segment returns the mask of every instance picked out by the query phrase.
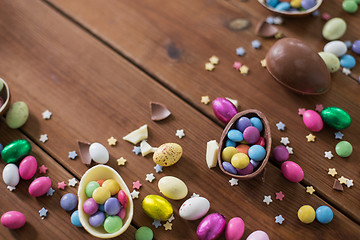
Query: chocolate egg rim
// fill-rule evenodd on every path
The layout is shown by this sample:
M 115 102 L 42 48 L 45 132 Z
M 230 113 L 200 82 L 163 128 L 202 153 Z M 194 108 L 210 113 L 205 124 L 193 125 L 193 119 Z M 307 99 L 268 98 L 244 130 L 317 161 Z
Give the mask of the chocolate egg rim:
M 253 178 L 260 174 L 264 169 L 267 163 L 270 156 L 272 140 L 271 137 L 271 132 L 269 123 L 267 119 L 263 113 L 258 110 L 254 109 L 249 109 L 238 113 L 230 120 L 224 129 L 221 136 L 219 143 L 219 148 L 217 156 L 218 160 L 218 164 L 222 172 L 230 176 L 241 180 L 245 180 Z M 222 165 L 222 160 L 221 155 L 222 151 L 225 147 L 225 141 L 227 137 L 227 133 L 233 126 L 238 119 L 243 116 L 250 117 L 259 117 L 262 122 L 264 126 L 263 132 L 263 136 L 265 140 L 266 150 L 266 155 L 264 159 L 258 169 L 250 174 L 244 175 L 238 175 L 230 173 L 225 170 Z
M 323 0 L 316 0 L 316 2 L 317 2 L 315 6 L 305 11 L 290 12 L 288 11 L 277 10 L 274 8 L 268 7 L 265 2 L 264 0 L 258 0 L 258 1 L 263 7 L 272 12 L 283 16 L 296 17 L 300 17 L 307 16 L 311 14 L 317 10 L 321 5 L 323 2 Z
M 0 77 L 0 81 L 2 81 L 4 85 L 4 87 L 6 90 L 6 99 L 3 100 L 5 100 L 4 104 L 0 107 L 0 116 L 1 116 L 6 112 L 10 105 L 10 100 L 11 96 L 10 94 L 10 90 L 6 82 L 6 81 L 1 78 Z M 1 90 L 1 92 L 5 91 L 3 90 L 5 89 Z
M 79 218 L 81 223 L 85 230 L 95 237 L 102 238 L 113 238 L 118 236 L 125 232 L 130 225 L 133 217 L 133 201 L 131 197 L 130 192 L 125 182 L 122 178 L 119 173 L 112 168 L 108 166 L 99 164 L 87 170 L 82 177 L 79 184 L 78 193 L 78 204 Z M 91 226 L 88 220 L 90 216 L 84 213 L 83 208 L 83 204 L 86 199 L 88 199 L 85 193 L 85 189 L 87 184 L 91 181 L 101 180 L 99 179 L 112 179 L 116 180 L 119 184 L 121 189 L 126 193 L 128 200 L 128 204 L 126 207 L 126 215 L 123 221 L 123 226 L 117 232 L 113 233 L 107 233 L 103 228 L 95 227 Z

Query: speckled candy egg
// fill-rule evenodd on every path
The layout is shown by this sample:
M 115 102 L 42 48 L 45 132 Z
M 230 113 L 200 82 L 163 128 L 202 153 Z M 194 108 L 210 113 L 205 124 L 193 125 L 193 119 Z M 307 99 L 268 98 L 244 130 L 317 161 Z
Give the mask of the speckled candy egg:
M 159 180 L 158 185 L 160 192 L 165 196 L 169 198 L 174 200 L 178 200 L 182 199 L 187 196 L 188 190 L 188 189 L 186 185 L 183 181 L 178 178 L 171 176 L 166 176 L 164 177 L 163 177 Z
M 29 180 L 30 179 L 35 175 L 37 168 L 37 162 L 34 156 L 27 156 L 20 162 L 19 169 L 19 173 L 21 178 L 25 180 Z
M 154 153 L 153 157 L 153 161 L 157 164 L 161 166 L 169 166 L 173 165 L 179 161 L 181 157 L 183 152 L 182 148 L 179 144 L 175 143 L 166 143 L 164 144 L 163 144 L 159 147 L 157 149 Z
M 92 143 L 89 148 L 89 153 L 92 159 L 96 162 L 101 164 L 105 164 L 108 162 L 109 158 L 109 153 L 108 151 L 102 144 L 98 143 Z
M 150 217 L 156 220 L 165 221 L 169 219 L 173 213 L 173 209 L 171 204 L 164 198 L 160 196 L 156 195 L 148 195 L 143 199 L 142 203 L 142 207 L 145 213 Z
M 49 177 L 39 177 L 32 182 L 29 187 L 28 190 L 31 196 L 38 197 L 43 195 L 47 193 L 51 186 L 51 181 Z
M 304 173 L 302 169 L 297 163 L 290 161 L 285 161 L 281 166 L 281 170 L 284 177 L 290 181 L 293 182 L 298 182 L 302 181 L 304 177 Z
M 226 223 L 225 218 L 222 214 L 218 213 L 212 213 L 205 217 L 199 224 L 197 228 L 197 233 L 196 231 L 199 240 L 214 240 L 219 238 L 225 229 Z
M 182 204 L 179 210 L 179 214 L 183 219 L 190 220 L 197 220 L 201 218 L 206 215 L 210 208 L 210 203 L 206 198 L 202 197 L 191 197 Z
M 323 126 L 323 122 L 321 116 L 316 112 L 312 110 L 306 110 L 303 114 L 303 121 L 306 127 L 310 130 L 314 132 L 318 132 L 322 130 Z
M 1 224 L 5 227 L 11 229 L 17 229 L 22 227 L 26 223 L 26 219 L 24 215 L 20 212 L 16 211 L 8 211 L 1 216 Z
M 331 74 L 339 70 L 340 66 L 340 62 L 338 57 L 336 57 L 333 53 L 327 52 L 318 52 L 319 56 L 322 58 L 325 63 L 327 67 Z
M 261 230 L 258 230 L 253 232 L 245 239 L 248 240 L 270 240 L 270 239 L 266 232 L 265 232 Z
M 230 219 L 226 227 L 225 234 L 225 236 L 226 240 L 240 240 L 244 232 L 245 227 L 244 223 L 242 219 L 238 217 L 237 217 Z
M 8 164 L 4 167 L 2 175 L 4 181 L 6 185 L 14 187 L 18 185 L 20 179 L 19 175 L 18 168 L 15 164 L 9 163 L 11 164 Z

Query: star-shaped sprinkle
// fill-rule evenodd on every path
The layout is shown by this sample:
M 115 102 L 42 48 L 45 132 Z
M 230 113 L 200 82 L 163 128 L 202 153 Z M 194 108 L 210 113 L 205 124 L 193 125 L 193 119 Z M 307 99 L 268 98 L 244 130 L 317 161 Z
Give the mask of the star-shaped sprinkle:
M 164 226 L 165 230 L 172 230 L 172 223 L 171 223 L 167 221 L 163 226 Z
M 43 208 L 39 210 L 39 211 L 40 216 L 43 220 L 47 215 L 48 210 L 43 207 Z
M 271 195 L 267 196 L 264 196 L 264 198 L 263 202 L 267 204 L 268 205 L 272 202 Z
M 46 174 L 46 172 L 48 169 L 45 165 L 41 165 L 39 168 L 39 173 L 42 174 Z
M 338 191 L 343 191 L 343 187 L 341 183 L 336 179 L 334 180 L 333 189 L 334 189 Z
M 274 17 L 270 16 L 269 15 L 266 19 L 266 22 L 270 24 L 274 24 Z
M 349 179 L 347 179 L 346 182 L 346 186 L 349 188 L 354 185 L 353 182 L 353 180 Z
M 69 159 L 73 159 L 73 160 L 78 156 L 75 150 L 70 152 L 69 151 L 68 157 Z
M 200 197 L 200 195 L 195 193 L 193 193 L 191 197 L 191 198 L 196 197 Z
M 128 161 L 123 157 L 119 157 L 121 158 L 117 159 L 117 163 L 120 167 L 120 165 L 126 165 L 124 164 Z
M 133 182 L 133 188 L 136 189 L 140 189 L 140 188 L 142 185 L 138 179 L 136 182 Z
M 310 134 L 306 136 L 308 142 L 315 142 L 315 140 L 316 136 L 315 136 L 310 133 Z
M 274 193 L 276 194 L 276 199 L 280 200 L 281 202 L 282 200 L 285 196 L 282 192 L 282 191 Z
M 60 182 L 58 184 L 58 189 L 64 190 L 67 185 L 64 181 Z
M 283 23 L 283 19 L 279 16 L 275 16 L 277 17 L 274 17 L 274 24 L 279 25 L 281 25 Z
M 298 115 L 302 116 L 303 114 L 306 110 L 305 108 L 299 108 L 298 111 Z
M 320 111 L 321 113 L 324 108 L 322 104 L 317 104 L 315 108 L 316 111 L 320 113 Z
M 215 65 L 219 63 L 219 58 L 218 57 L 214 55 L 215 56 L 213 56 L 209 59 L 210 63 L 213 63 L 211 64 Z
M 276 126 L 279 131 L 284 131 L 286 126 L 283 122 L 279 121 L 281 122 L 276 123 Z
M 275 39 L 279 39 L 285 36 L 284 35 L 281 31 L 278 31 L 274 36 Z
M 323 20 L 328 21 L 331 17 L 332 16 L 328 13 L 323 13 L 321 17 L 322 19 Z
M 325 151 L 324 156 L 326 157 L 324 158 L 332 159 L 333 157 L 333 155 L 331 151 Z
M 53 195 L 55 191 L 51 186 L 50 189 L 47 191 L 46 195 L 49 196 L 53 196 Z
M 111 146 L 115 146 L 117 143 L 117 138 L 116 140 L 113 136 L 108 139 L 107 140 L 108 144 Z
M 349 75 L 351 74 L 351 70 L 347 68 L 343 68 L 342 70 L 342 74 L 343 73 L 348 76 Z
M 285 220 L 281 214 L 275 217 L 275 223 L 277 223 L 282 224 L 284 220 Z
M 307 186 L 306 188 L 306 192 L 312 195 L 315 191 L 316 190 L 312 187 L 314 186 Z
M 344 42 L 348 49 L 352 47 L 352 42 L 348 40 L 346 41 L 344 41 Z
M 47 134 L 42 134 L 41 136 L 40 134 L 40 139 L 39 140 L 44 143 L 48 140 L 48 138 Z
M 320 13 L 319 10 L 317 10 L 313 12 L 312 15 L 312 16 L 317 17 L 318 17 Z
M 139 193 L 141 192 L 134 190 L 130 193 L 130 194 L 133 200 L 134 199 L 139 197 Z
M 210 101 L 210 100 L 209 96 L 202 96 L 201 99 L 201 103 L 205 104 L 206 106 Z
M 42 115 L 43 119 L 46 119 L 47 120 L 51 118 L 52 114 L 53 113 L 48 110 L 47 110 L 43 112 Z
M 239 70 L 241 73 L 241 74 L 246 75 L 248 74 L 249 70 L 249 69 L 246 65 L 242 65 Z
M 233 178 L 230 180 L 229 181 L 232 187 L 233 186 L 238 185 L 238 179 L 234 178 Z
M 212 63 L 209 62 L 205 64 L 205 70 L 209 71 L 213 71 L 215 67 Z
M 238 47 L 236 50 L 236 55 L 240 56 L 244 56 L 246 52 L 244 48 L 242 47 Z
M 76 187 L 74 186 L 79 182 L 74 178 L 68 180 L 68 185 L 72 187 Z
M 234 68 L 237 70 L 239 70 L 242 65 L 240 62 L 236 61 L 235 61 L 233 65 L 233 69 Z
M 288 137 L 281 137 L 280 143 L 281 143 L 286 146 L 287 145 L 291 142 L 289 141 Z
M 346 184 L 346 182 L 348 179 L 343 176 L 342 175 L 339 179 L 338 177 L 338 181 L 341 183 L 339 184 Z
M 328 174 L 332 176 L 333 178 L 337 173 L 337 172 L 335 168 L 329 168 L 328 170 Z
M 253 48 L 258 49 L 262 46 L 261 45 L 260 41 L 256 40 L 253 40 L 251 43 Z
M 139 155 L 141 152 L 141 148 L 138 146 L 134 146 L 133 150 L 131 151 L 133 152 L 137 155 Z
M 148 174 L 146 174 L 146 179 L 145 180 L 151 183 L 155 178 L 154 174 L 152 173 Z
M 163 166 L 161 166 L 157 164 L 154 168 L 156 171 L 156 173 L 162 172 L 163 170 Z
M 179 138 L 181 139 L 182 138 L 185 136 L 184 130 L 182 129 L 178 129 L 180 130 L 177 130 L 175 135 Z
M 337 132 L 335 132 L 335 139 L 340 139 L 341 140 L 343 138 L 344 134 L 339 131 Z
M 157 228 L 163 225 L 161 223 L 159 220 L 154 220 L 152 224 L 153 226 L 154 224 L 155 228 Z
M 288 149 L 289 154 L 293 154 L 293 148 L 288 146 L 286 146 L 287 151 Z
M 7 186 L 7 189 L 12 192 L 13 191 L 17 188 L 12 186 Z
M 260 61 L 261 65 L 261 66 L 265 68 L 267 65 L 266 59 L 264 59 Z
M 175 219 L 173 213 L 170 218 L 169 217 L 168 222 L 171 222 Z

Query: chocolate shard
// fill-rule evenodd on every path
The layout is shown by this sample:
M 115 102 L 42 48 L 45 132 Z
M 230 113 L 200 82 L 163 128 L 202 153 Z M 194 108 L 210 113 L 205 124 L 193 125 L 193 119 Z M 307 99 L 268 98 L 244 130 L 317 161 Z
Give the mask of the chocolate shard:
M 334 182 L 333 189 L 334 189 L 338 191 L 343 191 L 343 187 L 341 183 L 340 183 L 336 178 Z
M 153 121 L 159 121 L 165 119 L 171 115 L 171 113 L 164 104 L 156 102 L 150 102 L 150 106 L 151 118 Z
M 279 32 L 278 28 L 270 24 L 265 21 L 262 21 L 258 23 L 255 29 L 255 32 L 257 36 L 268 38 L 273 37 Z
M 91 164 L 91 160 L 92 160 L 90 155 L 89 152 L 90 143 L 86 143 L 84 142 L 78 141 L 79 151 L 81 160 L 84 164 L 89 165 Z

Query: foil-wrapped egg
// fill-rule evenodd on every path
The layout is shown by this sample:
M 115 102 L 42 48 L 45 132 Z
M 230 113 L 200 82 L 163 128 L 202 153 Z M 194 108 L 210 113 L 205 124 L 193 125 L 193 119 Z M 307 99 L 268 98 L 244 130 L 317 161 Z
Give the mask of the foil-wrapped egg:
M 169 219 L 173 213 L 173 208 L 171 204 L 164 198 L 160 196 L 156 195 L 148 195 L 143 199 L 142 203 L 142 207 L 145 213 L 150 217 L 156 220 L 165 221 Z

